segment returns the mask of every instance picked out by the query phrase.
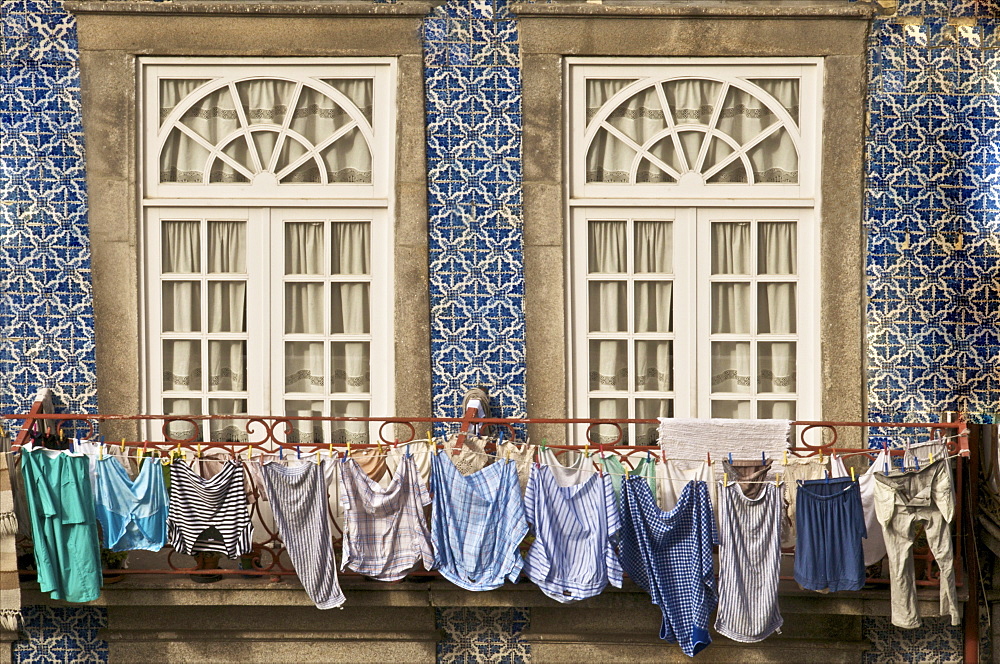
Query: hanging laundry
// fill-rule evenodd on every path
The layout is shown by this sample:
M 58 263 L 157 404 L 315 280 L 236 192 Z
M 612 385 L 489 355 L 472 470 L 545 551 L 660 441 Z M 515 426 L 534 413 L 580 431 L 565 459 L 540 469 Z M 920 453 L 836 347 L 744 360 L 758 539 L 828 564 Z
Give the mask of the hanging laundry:
M 631 476 L 640 477 L 644 478 L 655 497 L 658 493 L 657 462 L 651 457 L 645 457 L 639 461 L 631 472 Z
M 95 490 L 96 512 L 102 531 L 102 546 L 115 551 L 143 550 L 158 551 L 166 545 L 168 501 L 161 464 L 158 459 L 144 462 L 134 482 L 116 457 L 105 457 L 97 459 Z
M 12 473 L 9 467 L 11 459 L 10 448 L 10 438 L 0 425 L 0 631 L 16 632 L 21 624 L 21 599 L 15 540 L 18 528 L 14 505 Z
M 452 453 L 457 444 L 459 434 L 453 434 L 443 441 L 443 448 L 449 455 L 454 465 L 462 475 L 470 475 L 484 468 L 493 462 L 496 457 L 486 453 L 486 447 L 488 440 L 471 434 L 467 434 L 458 455 Z
M 377 447 L 370 448 L 358 449 L 350 452 L 349 456 L 354 459 L 360 468 L 374 481 L 383 486 L 387 485 L 390 478 L 388 473 L 389 469 L 387 463 L 385 454 Z
M 756 460 L 738 459 L 730 461 L 723 459 L 721 463 L 723 473 L 727 475 L 730 481 L 739 482 L 744 495 L 752 500 L 762 493 L 766 484 L 762 483 L 767 480 L 771 472 L 771 458 L 762 463 Z
M 779 458 L 788 447 L 792 423 L 788 420 L 750 420 L 728 419 L 659 418 L 659 444 L 667 458 L 702 459 L 710 452 L 714 459 L 721 459 L 728 454 L 741 457 L 759 457 L 762 451 L 769 457 Z
M 497 446 L 496 457 L 499 459 L 507 459 L 516 465 L 522 496 L 525 492 L 531 471 L 533 459 L 535 454 L 535 446 L 525 443 L 519 444 L 509 441 L 504 442 Z
M 431 462 L 434 452 L 425 442 L 415 441 L 410 443 L 387 448 L 386 453 L 386 463 L 391 474 L 395 475 L 404 456 L 410 455 L 418 470 L 420 481 L 426 484 L 430 482 Z
M 710 496 L 716 517 L 718 515 L 718 503 L 712 466 L 705 459 L 700 461 L 669 458 L 656 464 L 656 479 L 658 504 L 662 510 L 669 511 L 675 507 L 681 494 L 686 486 L 691 481 L 704 481 L 709 488 Z
M 346 600 L 339 583 L 328 518 L 327 491 L 324 466 L 330 465 L 331 461 L 325 460 L 318 464 L 302 464 L 295 467 L 287 467 L 278 463 L 269 463 L 262 466 L 261 475 L 278 530 L 297 575 L 308 595 L 318 609 L 328 609 L 341 606 Z
M 431 493 L 433 497 L 432 520 L 432 538 L 434 550 L 434 565 L 446 579 L 467 590 L 491 590 L 502 586 L 505 578 L 516 583 L 524 563 L 518 547 L 528 531 L 515 465 L 501 461 L 469 475 L 461 475 L 447 450 L 440 450 L 432 461 Z
M 68 440 L 68 448 L 73 452 L 85 455 L 88 460 L 90 482 L 96 495 L 97 469 L 97 462 L 102 458 L 115 457 L 123 467 L 130 478 L 136 476 L 138 469 L 135 459 L 126 451 L 122 450 L 120 445 L 105 445 L 87 440 L 73 439 Z
M 594 464 L 602 467 L 605 475 L 610 477 L 615 497 L 615 507 L 620 510 L 622 485 L 625 475 L 625 468 L 618 456 L 609 452 L 601 452 L 595 459 Z
M 421 562 L 426 570 L 433 570 L 433 553 L 423 507 L 431 504 L 431 498 L 412 457 L 404 456 L 388 486 L 383 488 L 369 478 L 355 461 L 349 458 L 339 465 L 342 490 L 341 499 L 346 519 L 343 541 L 341 569 L 348 568 L 365 575 L 383 581 L 395 581 L 403 578 Z
M 713 546 L 718 543 L 717 533 L 706 482 L 692 481 L 685 487 L 675 508 L 668 513 L 660 510 L 645 478 L 630 476 L 623 482 L 622 519 L 619 542 L 622 567 L 631 579 L 651 595 L 653 603 L 660 607 L 662 615 L 660 638 L 672 642 L 678 642 L 685 655 L 694 656 L 710 644 L 709 617 L 716 607 L 717 601 L 716 581 L 713 568 Z
M 876 514 L 883 527 L 891 582 L 891 604 L 892 622 L 895 626 L 907 629 L 917 628 L 922 624 L 917 609 L 912 548 L 919 524 L 923 522 L 925 537 L 940 571 L 940 613 L 950 615 L 952 626 L 961 624 L 956 591 L 950 524 L 954 517 L 954 495 L 949 464 L 943 459 L 914 472 L 886 475 L 876 472 L 874 497 Z
M 560 455 L 552 448 L 545 446 L 539 452 L 540 464 L 549 468 L 557 477 L 560 485 L 565 486 L 580 484 L 599 472 L 594 456 L 575 451 L 565 451 Z
M 622 583 L 622 569 L 612 543 L 619 530 L 619 518 L 610 477 L 594 473 L 580 483 L 561 483 L 550 467 L 542 466 L 532 469 L 524 499 L 524 510 L 535 537 L 523 564 L 527 576 L 549 597 L 563 603 L 576 601 L 600 594 L 608 583 L 620 588 Z
M 274 453 L 269 453 L 251 456 L 251 460 L 242 462 L 245 474 L 245 481 L 253 485 L 252 494 L 257 497 L 256 507 L 251 514 L 254 526 L 255 540 L 267 541 L 270 537 L 267 526 L 276 522 L 270 505 L 262 474 L 262 467 L 270 463 L 279 463 L 289 468 L 295 468 L 305 465 L 319 465 L 323 471 L 324 481 L 327 491 L 326 499 L 328 507 L 327 513 L 330 532 L 336 537 L 343 532 L 344 513 L 340 503 L 340 491 L 339 464 L 335 462 L 341 458 L 340 452 L 335 450 L 331 454 L 326 451 L 317 451 L 306 454 L 282 456 Z
M 866 535 L 859 484 L 849 478 L 828 479 L 802 481 L 798 485 L 796 522 L 797 538 L 794 571 L 795 580 L 805 589 L 820 591 L 860 590 L 865 582 L 865 568 L 861 541 Z
M 797 490 L 798 482 L 819 479 L 823 478 L 827 470 L 826 464 L 820 462 L 819 457 L 812 457 L 802 458 L 785 455 L 781 465 L 776 471 L 782 475 L 786 507 L 782 535 L 782 546 L 787 549 L 796 546 L 796 536 Z
M 44 449 L 29 445 L 21 449 L 20 455 L 31 525 L 38 582 L 41 590 L 52 598 L 75 602 L 88 602 L 98 598 L 103 581 L 96 515 L 87 459 L 81 455 Z
M 207 453 L 194 456 L 188 463 L 189 467 L 203 479 L 210 479 L 222 471 L 226 464 L 232 460 L 232 455 L 220 453 Z M 244 477 L 244 491 L 247 503 L 252 504 L 256 502 L 259 492 L 249 476 Z M 245 474 L 247 470 L 245 465 L 241 464 L 239 469 Z
M 886 549 L 882 525 L 878 520 L 875 510 L 874 498 L 875 484 L 874 476 L 879 468 L 884 468 L 887 456 L 882 450 L 867 470 L 858 477 L 867 535 L 862 544 L 865 565 L 869 566 L 879 562 L 886 556 Z M 830 458 L 831 477 L 849 477 L 850 474 L 843 461 L 838 455 Z
M 778 603 L 778 587 L 781 559 L 782 489 L 771 483 L 753 485 L 760 488 L 754 498 L 744 493 L 741 483 L 731 483 L 719 489 L 720 504 L 719 601 L 715 629 L 721 634 L 736 641 L 749 643 L 762 641 L 781 628 L 783 622 Z
M 179 552 L 188 555 L 199 553 L 217 553 L 233 559 L 251 551 L 253 531 L 245 496 L 243 471 L 235 461 L 228 461 L 219 473 L 207 480 L 200 477 L 182 460 L 178 459 L 171 464 L 171 482 L 169 496 L 168 537 L 171 546 Z

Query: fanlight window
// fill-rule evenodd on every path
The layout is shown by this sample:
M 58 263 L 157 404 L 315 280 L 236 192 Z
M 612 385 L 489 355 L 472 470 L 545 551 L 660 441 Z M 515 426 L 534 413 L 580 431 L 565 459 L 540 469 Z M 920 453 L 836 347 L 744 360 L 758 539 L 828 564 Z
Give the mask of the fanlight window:
M 300 184 L 372 183 L 373 141 L 373 78 L 328 79 L 269 77 L 216 78 L 212 79 L 159 78 L 160 123 L 156 140 L 160 183 L 281 185 Z
M 692 185 L 732 184 L 755 185 L 771 183 L 792 184 L 799 183 L 799 82 L 798 78 L 734 79 L 683 76 L 659 79 L 586 79 L 586 183 L 646 184 L 657 183 Z

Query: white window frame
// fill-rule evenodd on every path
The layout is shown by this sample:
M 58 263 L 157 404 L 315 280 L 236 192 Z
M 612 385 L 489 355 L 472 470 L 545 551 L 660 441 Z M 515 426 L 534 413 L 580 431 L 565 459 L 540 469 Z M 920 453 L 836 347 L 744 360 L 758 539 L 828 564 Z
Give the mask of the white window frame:
M 793 279 L 773 278 L 777 281 L 797 281 L 797 325 L 796 418 L 821 420 L 820 329 L 820 199 L 819 192 L 821 145 L 822 105 L 819 101 L 823 78 L 822 58 L 586 58 L 568 58 L 563 62 L 566 85 L 565 130 L 567 137 L 566 217 L 568 221 L 566 280 L 570 284 L 567 308 L 569 411 L 572 417 L 590 417 L 590 398 L 628 398 L 630 418 L 635 416 L 635 398 L 673 398 L 674 417 L 711 417 L 711 327 L 710 222 L 706 215 L 719 210 L 756 219 L 769 214 L 776 220 L 798 220 L 798 275 Z M 716 185 L 684 186 L 691 183 L 624 184 L 586 183 L 586 78 L 666 78 L 693 76 L 729 81 L 734 77 L 767 78 L 800 78 L 799 148 L 799 183 L 795 184 Z M 674 219 L 674 376 L 672 393 L 635 393 L 635 377 L 631 375 L 627 392 L 592 392 L 589 388 L 589 366 L 587 232 L 587 219 Z M 634 323 L 632 287 L 628 287 L 629 330 Z M 633 85 L 611 98 L 627 98 L 643 85 Z M 629 367 L 632 372 L 634 348 L 629 342 Z M 756 398 L 742 397 L 752 402 L 752 417 L 756 417 Z M 775 393 L 764 400 L 788 400 Z M 684 326 L 685 316 L 693 320 L 695 325 Z M 633 440 L 635 426 L 625 433 Z
M 208 398 L 246 398 L 249 415 L 284 415 L 283 366 L 283 254 L 277 213 L 294 208 L 294 215 L 319 215 L 331 220 L 367 221 L 371 223 L 370 358 L 371 392 L 353 401 L 370 399 L 370 415 L 391 416 L 394 411 L 394 249 L 395 186 L 396 94 L 397 62 L 392 58 L 242 58 L 235 65 L 222 58 L 140 58 L 139 147 L 140 218 L 143 225 L 139 238 L 143 264 L 140 270 L 140 313 L 145 333 L 139 343 L 145 373 L 141 384 L 144 413 L 163 414 L 163 398 L 201 398 L 206 408 Z M 145 93 L 158 90 L 157 79 L 225 77 L 226 84 L 244 77 L 279 76 L 279 71 L 290 67 L 316 78 L 374 77 L 372 183 L 291 184 L 259 187 L 221 183 L 202 185 L 159 184 L 158 143 L 159 112 L 157 96 Z M 221 215 L 243 214 L 247 220 L 247 294 L 248 378 L 253 377 L 251 363 L 258 367 L 266 360 L 266 380 L 248 381 L 246 397 L 223 393 L 179 393 L 175 396 L 164 391 L 161 322 L 160 221 L 168 219 L 211 219 Z M 305 398 L 324 402 L 324 414 L 328 416 L 330 400 L 350 399 L 352 395 L 315 394 Z M 162 437 L 158 425 L 147 432 L 151 439 Z M 203 329 L 208 296 L 202 291 Z M 254 327 L 254 320 L 270 322 Z M 202 371 L 209 370 L 204 357 Z

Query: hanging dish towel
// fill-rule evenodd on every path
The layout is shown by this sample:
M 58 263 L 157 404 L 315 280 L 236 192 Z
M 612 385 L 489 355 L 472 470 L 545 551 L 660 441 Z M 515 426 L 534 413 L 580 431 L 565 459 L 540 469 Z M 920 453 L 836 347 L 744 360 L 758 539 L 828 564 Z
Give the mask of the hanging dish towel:
M 788 447 L 791 428 L 791 420 L 760 420 L 659 418 L 659 445 L 668 458 L 685 459 L 702 459 L 710 452 L 714 462 L 719 463 L 724 455 L 732 454 L 736 457 L 760 458 L 762 452 L 768 457 L 779 458 Z M 716 472 L 721 472 L 717 465 Z

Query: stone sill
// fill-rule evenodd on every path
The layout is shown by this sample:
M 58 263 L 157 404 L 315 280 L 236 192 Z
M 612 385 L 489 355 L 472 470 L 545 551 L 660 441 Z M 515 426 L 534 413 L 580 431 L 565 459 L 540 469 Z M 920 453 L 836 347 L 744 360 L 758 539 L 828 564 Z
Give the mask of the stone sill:
M 290 577 L 278 582 L 262 579 L 227 578 L 211 584 L 191 582 L 187 576 L 163 577 L 135 575 L 103 589 L 102 596 L 86 606 L 121 607 L 142 606 L 312 606 L 297 579 Z M 346 607 L 556 607 L 563 606 L 544 595 L 537 587 L 526 581 L 486 592 L 470 592 L 457 587 L 443 579 L 415 582 L 384 583 L 355 576 L 342 576 L 340 581 L 347 597 Z M 782 613 L 858 616 L 890 616 L 889 588 L 829 594 L 825 595 L 800 589 L 792 581 L 782 581 L 778 588 Z M 627 580 L 623 589 L 608 587 L 601 595 L 570 605 L 584 609 L 623 611 L 632 606 L 649 606 L 649 596 Z M 22 583 L 22 605 L 82 606 L 51 599 L 39 590 L 36 582 Z M 938 589 L 918 590 L 919 613 L 925 617 L 940 616 Z M 965 589 L 959 587 L 959 600 L 963 602 L 968 598 Z
M 369 0 L 318 2 L 306 0 L 250 0 L 237 2 L 208 0 L 169 0 L 161 2 L 151 2 L 144 0 L 68 0 L 62 4 L 73 14 L 126 15 L 241 15 L 293 16 L 382 17 L 423 17 L 444 0 L 403 0 L 393 3 L 373 3 Z
M 609 0 L 594 2 L 587 0 L 565 0 L 546 4 L 526 2 L 512 2 L 510 11 L 522 18 L 660 18 L 701 16 L 743 18 L 854 18 L 867 20 L 887 12 L 875 3 L 861 2 L 849 2 L 845 0 L 788 0 L 776 3 L 769 0 L 702 0 L 695 2 L 687 0 Z

